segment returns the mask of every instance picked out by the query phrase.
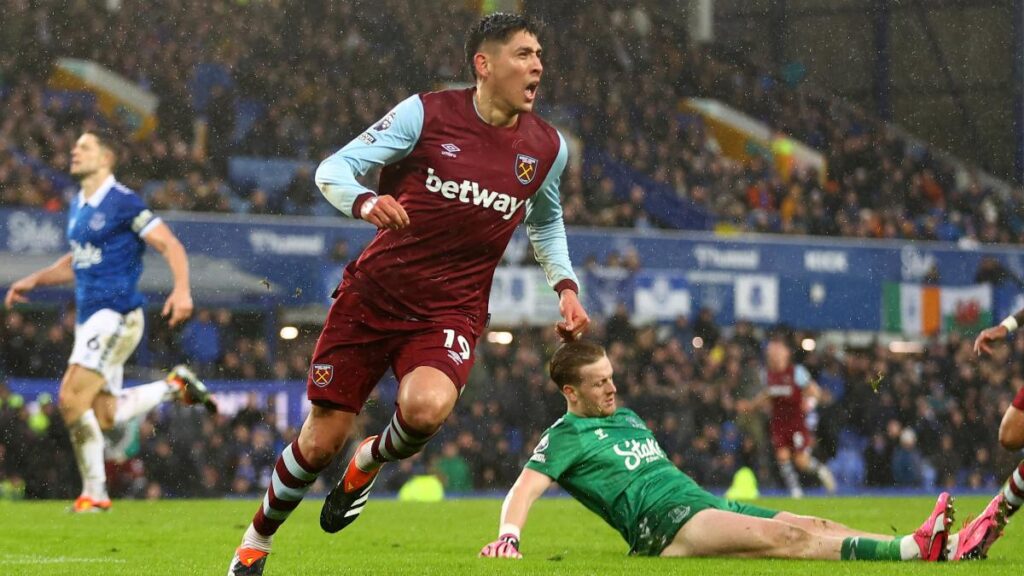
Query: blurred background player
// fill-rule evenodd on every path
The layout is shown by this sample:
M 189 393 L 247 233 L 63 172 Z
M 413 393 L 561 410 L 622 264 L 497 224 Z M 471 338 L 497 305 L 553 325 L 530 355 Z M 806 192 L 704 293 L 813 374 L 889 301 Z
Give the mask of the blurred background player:
M 50 266 L 14 282 L 5 296 L 5 307 L 28 301 L 26 294 L 38 287 L 75 283 L 76 323 L 73 349 L 59 390 L 59 407 L 70 436 L 82 482 L 82 492 L 71 507 L 74 512 L 107 511 L 111 505 L 106 486 L 103 431 L 145 413 L 164 400 L 176 398 L 187 403 L 205 403 L 210 410 L 215 407 L 204 385 L 184 366 L 175 367 L 166 379 L 122 390 L 124 364 L 137 346 L 143 334 L 143 298 L 136 287 L 143 268 L 142 256 L 147 243 L 165 257 L 175 282 L 162 310 L 172 327 L 187 319 L 193 310 L 186 252 L 171 230 L 129 189 L 117 182 L 112 172 L 117 160 L 114 139 L 101 131 L 88 130 L 79 137 L 72 151 L 70 174 L 82 185 L 75 201 L 71 202 L 67 234 L 72 249 Z
M 780 331 L 771 336 L 766 346 L 766 366 L 764 378 L 765 386 L 757 402 L 769 404 L 771 440 L 776 460 L 784 482 L 792 497 L 799 498 L 803 496 L 798 472 L 816 474 L 827 492 L 834 493 L 836 488 L 834 477 L 829 469 L 818 461 L 812 454 L 814 439 L 807 426 L 808 407 L 821 398 L 821 390 L 803 365 L 793 363 L 791 350 L 785 333 Z
M 569 154 L 564 138 L 532 112 L 543 69 L 538 24 L 523 16 L 498 13 L 483 17 L 470 31 L 466 43 L 466 57 L 476 81 L 476 88 L 419 94 L 406 99 L 378 122 L 321 164 L 315 178 L 324 196 L 344 215 L 365 220 L 380 229 L 372 242 L 346 270 L 313 355 L 306 392 L 313 406 L 297 440 L 285 448 L 275 468 L 272 483 L 228 569 L 231 574 L 262 574 L 272 537 L 321 472 L 342 448 L 368 395 L 389 367 L 400 381 L 396 410 L 386 429 L 361 441 L 339 484 L 328 495 L 321 513 L 321 528 L 336 533 L 359 517 L 382 464 L 411 457 L 422 450 L 453 409 L 473 365 L 475 342 L 486 327 L 489 289 L 496 268 L 517 226 L 525 220 L 529 238 L 550 285 L 559 295 L 562 320 L 556 328 L 563 339 L 577 338 L 590 322 L 577 297 L 578 284 L 569 259 L 558 186 Z M 383 165 L 378 195 L 359 184 L 355 178 Z
M 564 343 L 550 361 L 550 376 L 567 400 L 567 413 L 547 430 L 502 505 L 499 538 L 482 549 L 479 556 L 520 558 L 520 535 L 532 505 L 554 481 L 619 532 L 630 545 L 630 554 L 650 556 L 697 556 L 839 560 L 917 560 L 936 561 L 945 559 L 948 530 L 953 521 L 952 498 L 943 492 L 926 522 L 912 534 L 897 538 L 857 531 L 828 520 L 776 511 L 714 497 L 672 464 L 643 420 L 631 410 L 618 407 L 611 363 L 602 346 L 584 341 Z

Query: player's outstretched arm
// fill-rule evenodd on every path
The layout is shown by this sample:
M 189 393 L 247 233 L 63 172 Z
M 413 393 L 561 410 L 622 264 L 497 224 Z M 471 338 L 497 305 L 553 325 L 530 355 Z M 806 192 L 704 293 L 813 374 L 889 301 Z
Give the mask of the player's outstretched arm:
M 171 293 L 165 301 L 162 311 L 162 315 L 168 318 L 169 325 L 173 327 L 188 319 L 192 315 L 193 307 L 190 285 L 188 257 L 184 247 L 166 224 L 159 222 L 143 235 L 144 241 L 158 251 L 167 262 L 173 276 L 173 287 Z
M 812 399 L 816 402 L 823 402 L 828 400 L 826 391 L 820 387 L 820 386 L 816 381 L 812 379 L 808 383 L 804 391 L 805 396 Z
M 999 325 L 988 328 L 982 331 L 977 337 L 974 344 L 974 350 L 977 355 L 986 354 L 991 354 L 991 350 L 990 343 L 1005 338 L 1019 327 L 1020 323 L 1024 323 L 1024 309 L 1022 309 L 1004 319 Z
M 996 341 L 1008 337 L 1009 331 L 1004 325 L 1001 324 L 996 326 L 985 329 L 978 335 L 974 343 L 974 351 L 976 355 L 987 354 L 991 354 L 992 350 L 990 344 Z
M 750 401 L 749 405 L 751 410 L 762 411 L 767 409 L 770 405 L 770 395 L 766 389 L 760 389 Z
M 4 303 L 6 308 L 10 309 L 17 303 L 23 303 L 28 301 L 26 294 L 37 287 L 66 284 L 74 281 L 74 273 L 72 265 L 72 253 L 67 253 L 49 266 L 20 279 L 12 284 L 5 296 Z
M 522 528 L 526 522 L 529 511 L 533 504 L 553 482 L 551 478 L 541 473 L 525 467 L 519 477 L 507 494 L 502 507 L 498 539 L 486 545 L 479 553 L 479 557 L 521 559 L 523 555 L 519 551 L 519 541 Z

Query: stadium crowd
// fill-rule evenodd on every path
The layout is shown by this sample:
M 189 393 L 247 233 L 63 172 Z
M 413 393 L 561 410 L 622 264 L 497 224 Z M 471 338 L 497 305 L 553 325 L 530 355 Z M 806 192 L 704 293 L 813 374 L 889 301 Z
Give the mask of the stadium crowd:
M 993 488 L 1017 460 L 995 441 L 999 420 L 1024 376 L 1024 340 L 1017 339 L 990 358 L 976 360 L 969 341 L 952 334 L 946 342 L 932 342 L 922 354 L 896 354 L 881 346 L 845 350 L 820 342 L 812 352 L 796 345 L 813 334 L 793 335 L 795 353 L 827 394 L 808 418 L 817 433 L 816 455 L 830 466 L 843 486 L 854 488 Z M 672 461 L 704 485 L 726 487 L 740 467 L 752 468 L 763 488 L 780 488 L 767 433 L 767 414 L 750 402 L 761 388 L 764 336 L 747 322 L 728 329 L 717 326 L 707 312 L 666 325 L 633 326 L 623 306 L 592 329 L 591 337 L 606 343 L 616 370 L 620 401 L 645 417 Z M 510 346 L 481 340 L 470 383 L 449 423 L 421 456 L 388 468 L 381 482 L 394 492 L 413 474 L 432 473 L 441 477 L 449 491 L 500 490 L 512 482 L 545 428 L 564 412 L 564 401 L 545 374 L 545 360 L 556 342 L 549 329 L 519 327 Z M 278 426 L 273 401 L 253 393 L 239 412 L 209 417 L 197 410 L 169 405 L 111 441 L 118 460 L 113 485 L 118 494 L 142 497 L 259 494 L 264 490 L 276 453 L 297 434 L 294 426 Z M 235 320 L 228 310 L 203 310 L 177 335 L 181 344 L 154 351 L 154 342 L 175 339 L 171 333 L 147 338 L 139 357 L 153 369 L 185 359 L 199 368 L 206 379 L 292 381 L 301 391 L 316 330 L 302 330 L 299 339 L 280 342 L 272 354 L 255 318 Z M 57 454 L 71 450 L 51 398 L 21 398 L 0 387 L 0 486 L 22 486 L 27 497 L 70 497 L 75 489 L 73 457 L 33 458 L 34 453 Z M 28 322 L 22 313 L 8 313 L 3 324 L 0 369 L 10 377 L 58 377 L 71 340 L 70 322 L 41 311 Z M 393 381 L 379 386 L 359 421 L 362 430 L 377 430 L 387 423 L 395 393 Z M 341 463 L 320 479 L 324 490 L 337 478 Z
M 717 227 L 739 231 L 861 237 L 1020 242 L 1024 227 L 1012 208 L 1024 201 L 1020 188 L 1003 195 L 980 184 L 978 178 L 859 110 L 710 47 L 691 46 L 674 14 L 650 2 L 526 2 L 526 8 L 554 23 L 545 43 L 546 72 L 541 111 L 582 139 L 584 162 L 571 168 L 561 186 L 567 223 L 587 226 L 673 227 L 673 210 L 708 213 Z M 71 3 L 61 19 L 52 18 L 43 7 L 21 0 L 6 8 L 4 33 L 0 38 L 0 105 L 8 112 L 0 126 L 0 186 L 5 204 L 61 209 L 70 183 L 62 175 L 73 140 L 84 122 L 95 121 L 94 102 L 47 90 L 46 83 L 56 57 L 92 58 L 159 95 L 159 130 L 131 144 L 118 175 L 159 209 L 301 214 L 332 214 L 313 187 L 308 172 L 299 172 L 284 190 L 266 190 L 247 179 L 229 179 L 228 158 L 241 155 L 317 162 L 369 125 L 389 106 L 411 93 L 465 81 L 460 37 L 475 15 L 469 8 L 436 11 L 422 4 L 391 0 L 310 6 L 288 3 L 121 2 L 118 10 L 107 13 L 89 3 Z M 782 174 L 765 158 L 743 163 L 727 158 L 699 116 L 679 111 L 681 98 L 716 98 L 823 153 L 829 172 Z M 14 48 L 29 44 L 40 47 L 32 52 Z M 595 41 L 593 30 L 608 31 Z

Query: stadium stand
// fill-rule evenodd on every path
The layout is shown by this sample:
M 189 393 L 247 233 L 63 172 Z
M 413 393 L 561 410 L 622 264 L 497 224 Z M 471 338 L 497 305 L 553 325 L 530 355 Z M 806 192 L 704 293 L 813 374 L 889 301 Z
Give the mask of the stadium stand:
M 259 4 L 126 2 L 116 14 L 97 13 L 88 3 L 69 3 L 67 16 L 55 21 L 26 1 L 6 7 L 0 53 L 0 204 L 62 212 L 74 184 L 63 173 L 78 128 L 91 122 L 118 123 L 97 114 L 95 100 L 46 85 L 56 57 L 91 58 L 160 96 L 158 131 L 131 143 L 118 174 L 157 210 L 254 214 L 334 215 L 312 186 L 310 168 L 381 115 L 387 105 L 413 92 L 465 80 L 459 38 L 473 13 L 421 10 L 418 3 L 379 0 L 380 9 L 358 10 L 349 3 L 332 3 L 297 11 L 263 11 Z M 576 133 L 584 149 L 561 183 L 566 222 L 575 226 L 688 229 L 870 238 L 1020 243 L 1024 227 L 1012 208 L 1024 202 L 1020 188 L 1002 193 L 930 149 L 836 99 L 795 86 L 731 55 L 689 46 L 681 32 L 656 15 L 593 1 L 580 10 L 549 2 L 526 2 L 553 21 L 574 22 L 570 33 L 547 39 L 543 111 Z M 895 486 L 993 488 L 1012 463 L 994 439 L 1000 417 L 1024 377 L 1024 339 L 994 357 L 974 363 L 968 341 L 954 334 L 917 354 L 897 354 L 878 344 L 848 350 L 825 346 L 800 356 L 830 397 L 817 407 L 819 451 L 846 489 Z M 768 487 L 779 486 L 766 437 L 765 416 L 745 403 L 758 385 L 762 335 L 747 324 L 721 328 L 705 315 L 668 324 L 635 326 L 623 314 L 610 314 L 592 333 L 609 344 L 623 402 L 649 416 L 671 458 L 702 484 L 725 487 L 740 467 L 750 466 Z M 512 345 L 481 342 L 476 372 L 453 421 L 419 458 L 388 469 L 382 482 L 393 491 L 416 470 L 436 470 L 454 492 L 508 487 L 542 431 L 564 408 L 544 373 L 544 358 L 554 341 L 538 328 L 514 328 Z M 294 421 L 279 427 L 274 401 L 255 395 L 234 415 L 211 417 L 172 407 L 142 422 L 124 444 L 113 495 L 134 497 L 257 495 L 263 491 L 275 456 L 295 435 Z M 262 310 L 203 309 L 184 331 L 172 334 L 155 316 L 138 364 L 152 369 L 187 359 L 216 380 L 302 381 L 308 368 L 311 335 L 282 343 Z M 23 398 L 0 387 L 0 494 L 38 498 L 71 498 L 76 490 L 70 446 L 51 398 Z M 703 117 L 683 107 L 685 98 L 715 98 L 824 155 L 828 173 L 784 173 L 768 158 L 746 163 L 729 158 Z M 71 346 L 72 315 L 46 307 L 0 314 L 0 371 L 9 378 L 56 378 Z M 365 429 L 380 429 L 389 417 L 388 387 L 382 385 L 366 414 Z M 583 34 L 614 29 L 608 42 L 592 42 Z M 143 10 L 159 26 L 128 26 Z M 888 385 L 876 393 L 866 383 L 883 374 Z M 653 73 L 655 59 L 672 63 L 667 73 Z M 41 48 L 33 52 L 8 49 L 30 43 Z M 47 461 L 28 457 L 39 452 L 56 455 Z M 123 31 L 121 35 L 99 34 L 107 26 Z M 321 490 L 338 479 L 325 473 Z
M 944 343 L 935 342 L 921 354 L 897 354 L 880 345 L 842 350 L 830 345 L 797 356 L 828 394 L 816 410 L 818 454 L 832 466 L 844 489 L 900 487 L 994 488 L 999 481 L 999 471 L 1012 464 L 1010 455 L 998 448 L 995 436 L 1000 418 L 1024 376 L 1024 341 L 974 365 L 970 341 L 953 335 Z M 592 337 L 606 342 L 618 371 L 617 384 L 622 402 L 653 419 L 649 423 L 673 461 L 704 485 L 725 487 L 740 467 L 751 467 L 767 488 L 779 487 L 767 437 L 766 414 L 748 405 L 760 386 L 763 342 L 748 322 L 729 330 L 680 320 L 672 324 L 633 327 L 613 316 L 595 327 Z M 413 472 L 446 466 L 449 459 L 463 460 L 470 473 L 455 485 L 480 490 L 499 489 L 512 481 L 545 427 L 565 410 L 560 395 L 544 374 L 545 353 L 555 346 L 546 329 L 520 327 L 511 344 L 480 343 L 478 366 L 452 421 L 421 458 L 389 472 L 388 486 L 396 487 Z M 275 408 L 252 395 L 235 415 L 212 418 L 173 406 L 142 423 L 138 450 L 132 455 L 125 495 L 203 495 L 260 492 L 275 453 L 297 433 L 292 422 L 286 428 L 275 425 Z M 182 334 L 182 346 L 167 345 L 170 334 L 150 339 L 162 347 L 142 354 L 157 366 L 188 359 L 219 379 L 292 381 L 301 391 L 314 334 L 282 344 L 271 361 L 259 318 L 235 319 L 228 310 L 202 310 Z M 72 468 L 50 471 L 51 462 L 72 462 L 72 458 L 48 460 L 40 471 L 27 456 L 46 446 L 67 451 L 65 432 L 45 397 L 39 411 L 48 417 L 31 416 L 25 400 L 0 391 L 1 413 L 9 436 L 0 440 L 7 479 L 43 474 L 69 474 L 67 484 L 74 484 Z M 2 341 L 3 371 L 13 377 L 59 376 L 61 367 L 51 365 L 51 350 L 70 350 L 71 326 L 51 313 L 29 319 L 17 312 L 7 316 Z M 394 391 L 391 383 L 379 387 L 366 413 L 365 427 L 372 430 L 386 422 Z M 881 373 L 888 384 L 876 393 L 867 383 Z M 202 358 L 190 353 L 189 340 L 205 344 Z M 705 335 L 708 346 L 694 348 L 694 335 Z M 204 351 L 211 346 L 220 352 L 212 360 Z M 174 419 L 193 419 L 193 425 L 178 426 Z M 210 455 L 197 436 L 219 451 Z M 206 337 L 197 336 L 202 324 L 210 326 Z M 163 463 L 168 457 L 182 461 L 170 467 Z M 255 455 L 269 452 L 267 463 Z M 56 497 L 49 492 L 29 496 Z
M 580 136 L 584 145 L 582 166 L 571 170 L 563 186 L 567 222 L 577 225 L 706 229 L 857 237 L 1018 242 L 1023 228 L 1011 207 L 1023 199 L 1021 190 L 997 191 L 972 172 L 839 100 L 789 83 L 755 66 L 710 49 L 690 47 L 683 32 L 656 14 L 595 3 L 554 5 L 537 1 L 530 6 L 553 22 L 574 21 L 568 32 L 547 39 L 549 68 L 543 105 L 550 114 Z M 443 15 L 405 2 L 385 2 L 381 10 L 361 11 L 348 4 L 292 12 L 217 3 L 220 26 L 211 26 L 205 9 L 184 2 L 153 7 L 127 1 L 119 12 L 107 15 L 79 5 L 62 21 L 51 21 L 23 5 L 7 16 L 12 25 L 5 46 L 34 41 L 47 49 L 31 54 L 16 51 L 4 61 L 0 101 L 11 113 L 0 131 L 0 179 L 12 204 L 59 208 L 69 183 L 54 173 L 65 167 L 73 133 L 85 121 L 95 121 L 95 101 L 46 87 L 47 73 L 57 55 L 91 58 L 160 95 L 158 132 L 133 144 L 119 175 L 163 209 L 330 215 L 330 208 L 302 183 L 301 168 L 321 159 L 372 122 L 387 106 L 410 92 L 465 81 L 457 36 L 473 14 L 462 8 Z M 760 151 L 767 159 L 741 163 L 728 156 L 702 116 L 684 108 L 686 98 L 714 98 L 823 154 L 828 172 L 780 170 L 767 149 Z M 154 29 L 122 26 L 129 33 L 96 44 L 88 31 L 129 21 L 142 9 L 162 24 Z M 351 74 L 356 62 L 375 61 L 373 74 Z M 227 37 L 261 49 L 244 52 L 221 43 Z M 593 42 L 585 35 L 592 30 L 610 30 L 609 42 Z M 417 51 L 412 48 L 427 37 L 441 50 Z M 343 42 L 329 41 L 315 29 L 338 30 Z M 168 58 L 181 63 L 175 70 L 159 64 Z M 177 82 L 179 70 L 190 70 L 188 82 Z

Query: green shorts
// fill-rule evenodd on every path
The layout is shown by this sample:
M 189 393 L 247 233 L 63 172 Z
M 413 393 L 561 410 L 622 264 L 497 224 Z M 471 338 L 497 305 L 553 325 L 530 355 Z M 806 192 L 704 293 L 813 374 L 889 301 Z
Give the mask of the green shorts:
M 706 509 L 717 509 L 749 516 L 768 519 L 774 518 L 779 512 L 770 509 L 717 497 L 703 489 L 688 477 L 680 481 L 673 482 L 671 486 L 658 490 L 659 494 L 652 494 L 654 502 L 640 517 L 635 532 L 635 537 L 630 550 L 630 555 L 658 556 L 672 541 L 683 525 L 699 512 Z

